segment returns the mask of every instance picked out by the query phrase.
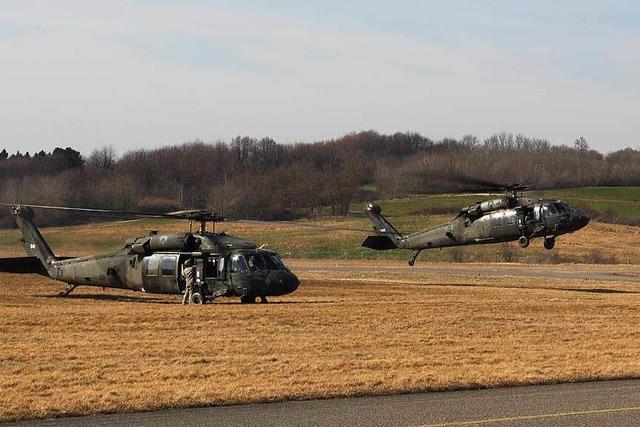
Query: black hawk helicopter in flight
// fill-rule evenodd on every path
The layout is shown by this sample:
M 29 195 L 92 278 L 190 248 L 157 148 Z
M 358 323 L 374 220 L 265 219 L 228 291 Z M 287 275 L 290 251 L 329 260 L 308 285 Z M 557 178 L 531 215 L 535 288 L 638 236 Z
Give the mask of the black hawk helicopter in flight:
M 181 273 L 182 267 L 188 259 L 195 265 L 198 290 L 191 294 L 190 303 L 201 304 L 222 296 L 239 297 L 242 303 L 252 303 L 259 297 L 262 302 L 267 302 L 267 297 L 288 294 L 295 291 L 301 282 L 285 265 L 276 252 L 259 247 L 249 241 L 224 233 L 215 233 L 215 223 L 224 221 L 224 217 L 217 213 L 204 210 L 183 211 L 163 214 L 95 209 L 19 204 L 2 204 L 10 207 L 22 235 L 21 240 L 28 257 L 0 258 L 0 271 L 15 273 L 36 273 L 68 284 L 67 289 L 59 295 L 66 296 L 78 286 L 87 286 L 126 289 L 151 293 L 170 294 L 184 294 L 185 283 Z M 120 250 L 104 254 L 74 258 L 56 256 L 34 223 L 34 209 L 51 209 L 103 215 L 144 218 L 182 219 L 190 221 L 190 232 L 163 234 L 153 231 L 144 236 L 128 239 Z M 198 232 L 192 232 L 191 226 L 194 221 L 199 223 Z M 207 223 L 213 223 L 213 231 L 207 231 Z M 238 222 L 266 223 L 266 221 L 243 221 Z
M 544 237 L 544 247 L 549 250 L 554 249 L 556 236 L 577 231 L 588 224 L 589 218 L 573 206 L 560 200 L 550 200 L 520 197 L 518 193 L 527 190 L 528 186 L 516 184 L 510 185 L 502 185 L 480 181 L 480 184 L 504 191 L 505 195 L 500 198 L 477 203 L 460 211 L 451 221 L 407 235 L 402 234 L 382 215 L 380 207 L 372 203 L 367 204 L 365 212 L 371 220 L 376 236 L 368 236 L 361 245 L 376 250 L 408 249 L 413 251 L 413 256 L 408 264 L 412 266 L 422 250 L 427 249 L 455 246 L 518 241 L 520 247 L 526 248 L 533 238 Z

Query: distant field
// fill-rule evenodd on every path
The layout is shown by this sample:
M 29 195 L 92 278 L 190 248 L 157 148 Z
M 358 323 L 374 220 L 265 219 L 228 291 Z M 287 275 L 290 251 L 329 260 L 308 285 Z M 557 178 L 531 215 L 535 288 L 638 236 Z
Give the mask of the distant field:
M 592 222 L 584 229 L 576 233 L 559 237 L 555 248 L 551 251 L 544 250 L 541 240 L 534 241 L 528 249 L 521 249 L 514 243 L 423 251 L 418 262 L 451 261 L 471 261 L 494 262 L 514 261 L 532 263 L 640 263 L 640 227 Z M 281 225 L 263 225 L 228 223 L 218 225 L 219 229 L 251 240 L 260 245 L 264 244 L 282 254 L 284 258 L 381 259 L 409 259 L 410 251 L 374 251 L 360 246 L 368 232 L 337 231 Z M 148 230 L 185 231 L 186 224 L 180 221 L 133 221 L 127 222 L 48 228 L 42 230 L 43 234 L 58 255 L 75 256 L 92 254 L 120 249 L 127 238 L 145 234 Z M 437 222 L 447 220 L 446 216 L 429 217 L 425 216 L 391 217 L 393 221 L 402 232 L 413 231 Z M 0 230 L 0 256 L 23 256 L 24 252 L 19 241 L 19 231 L 15 230 Z M 357 227 L 366 230 L 369 226 L 368 218 L 325 218 L 313 220 L 322 224 L 343 227 Z
M 555 249 L 551 251 L 544 250 L 539 239 L 526 249 L 521 249 L 514 243 L 423 251 L 419 259 L 423 262 L 444 261 L 466 261 L 499 262 L 510 261 L 533 263 L 640 263 L 640 227 L 592 221 L 585 229 L 570 235 L 560 236 Z M 360 228 L 362 232 L 328 230 L 293 226 L 228 223 L 217 224 L 218 229 L 249 239 L 260 245 L 265 244 L 287 258 L 388 259 L 409 259 L 408 251 L 374 251 L 361 247 L 361 243 L 369 232 L 371 226 L 368 219 L 363 215 L 346 217 L 322 217 L 300 221 L 339 227 Z M 174 231 L 185 231 L 187 224 L 182 221 L 137 220 L 42 229 L 43 233 L 58 255 L 83 255 L 119 249 L 127 238 L 144 234 L 149 230 Z M 421 195 L 402 199 L 380 202 L 384 213 L 401 232 L 408 233 L 451 219 L 460 208 L 494 196 L 461 195 Z M 594 210 L 614 209 L 616 217 L 624 217 L 630 222 L 640 218 L 640 187 L 608 188 L 598 187 L 548 191 L 545 197 L 560 198 Z M 0 230 L 0 256 L 22 255 L 18 230 Z M 352 211 L 363 211 L 364 203 L 351 206 Z
M 178 297 L 86 288 L 65 299 L 52 297 L 64 287 L 44 278 L 0 273 L 0 421 L 30 418 L 248 402 L 500 386 L 507 385 L 640 377 L 640 296 L 634 283 L 532 278 L 418 275 L 407 267 L 390 278 L 389 273 L 302 273 L 302 285 L 295 294 L 273 299 L 272 304 L 242 305 L 231 299 L 200 307 L 180 306 Z

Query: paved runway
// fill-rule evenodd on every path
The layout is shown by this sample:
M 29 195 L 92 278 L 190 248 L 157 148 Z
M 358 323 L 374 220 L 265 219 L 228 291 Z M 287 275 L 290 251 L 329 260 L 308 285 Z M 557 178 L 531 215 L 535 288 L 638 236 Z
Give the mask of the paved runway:
M 361 426 L 379 425 L 464 426 L 484 425 L 491 426 L 633 426 L 640 425 L 640 380 L 617 381 L 531 386 L 451 392 L 440 392 L 386 396 L 288 402 L 250 405 L 170 410 L 143 413 L 119 414 L 35 421 L 17 424 L 24 426 L 85 426 L 108 425 L 164 426 L 176 425 L 189 426 L 224 425 L 253 426 L 257 425 L 274 426 L 334 426 L 338 425 Z
M 423 263 L 410 267 L 405 263 L 394 261 L 342 261 L 324 260 L 320 261 L 302 260 L 287 260 L 293 272 L 325 271 L 336 272 L 360 272 L 364 273 L 383 272 L 391 273 L 395 272 L 443 275 L 448 275 L 511 276 L 548 278 L 563 279 L 579 279 L 634 282 L 640 282 L 640 266 L 636 265 L 539 265 L 509 264 L 476 264 L 456 263 L 448 264 L 438 263 L 434 264 Z

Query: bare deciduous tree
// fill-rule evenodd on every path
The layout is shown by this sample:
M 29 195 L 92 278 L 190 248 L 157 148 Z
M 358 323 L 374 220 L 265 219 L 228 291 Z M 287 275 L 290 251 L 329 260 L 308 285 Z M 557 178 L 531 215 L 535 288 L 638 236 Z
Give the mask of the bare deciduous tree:
M 115 167 L 117 160 L 115 149 L 110 145 L 105 145 L 104 147 L 95 150 L 90 154 L 89 158 L 89 162 L 95 169 L 110 170 Z

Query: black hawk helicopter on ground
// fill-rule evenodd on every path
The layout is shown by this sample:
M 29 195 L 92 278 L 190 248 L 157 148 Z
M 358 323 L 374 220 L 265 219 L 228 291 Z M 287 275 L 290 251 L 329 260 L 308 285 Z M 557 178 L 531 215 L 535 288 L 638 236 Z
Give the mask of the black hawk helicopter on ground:
M 589 221 L 588 217 L 570 204 L 559 200 L 550 200 L 520 197 L 517 193 L 527 190 L 527 186 L 518 184 L 504 185 L 482 182 L 486 186 L 504 191 L 505 195 L 500 198 L 477 203 L 463 209 L 449 222 L 407 235 L 400 234 L 382 214 L 380 207 L 372 203 L 367 204 L 365 212 L 371 219 L 376 236 L 368 236 L 361 245 L 365 247 L 377 250 L 408 249 L 413 251 L 413 256 L 409 262 L 411 267 L 422 250 L 426 249 L 465 245 L 498 243 L 517 240 L 521 248 L 528 247 L 532 238 L 544 237 L 544 248 L 551 250 L 555 245 L 556 236 L 576 231 L 586 226 Z
M 88 286 L 126 289 L 151 293 L 172 294 L 183 294 L 186 286 L 180 271 L 186 260 L 195 262 L 198 290 L 191 295 L 191 303 L 201 304 L 222 296 L 239 297 L 242 303 L 253 303 L 258 297 L 265 303 L 268 296 L 277 296 L 294 292 L 299 286 L 299 279 L 284 264 L 276 252 L 258 247 L 253 243 L 235 236 L 215 232 L 215 223 L 224 220 L 223 216 L 214 212 L 198 210 L 176 212 L 164 214 L 20 204 L 5 205 L 10 207 L 21 232 L 23 244 L 28 257 L 0 258 L 0 271 L 15 273 L 36 273 L 68 284 L 67 290 L 59 294 L 65 296 L 79 286 Z M 129 239 L 119 251 L 97 255 L 76 258 L 56 257 L 34 223 L 34 209 L 51 209 L 112 216 L 146 218 L 184 219 L 190 222 L 190 232 L 162 234 L 153 231 L 144 236 Z M 191 225 L 194 221 L 199 223 L 199 231 L 192 232 Z M 213 223 L 213 232 L 206 229 L 207 223 Z

